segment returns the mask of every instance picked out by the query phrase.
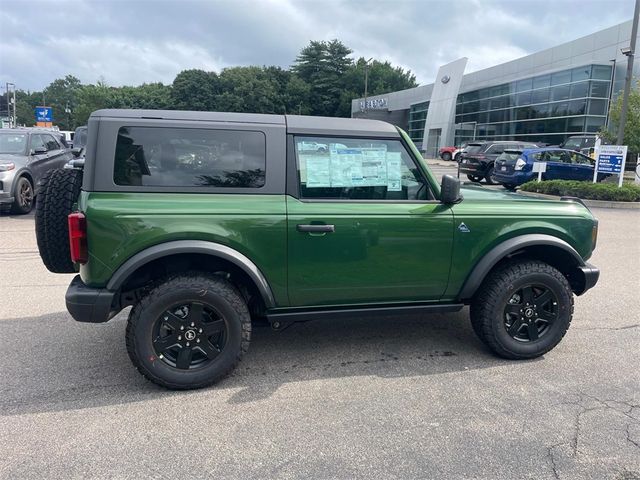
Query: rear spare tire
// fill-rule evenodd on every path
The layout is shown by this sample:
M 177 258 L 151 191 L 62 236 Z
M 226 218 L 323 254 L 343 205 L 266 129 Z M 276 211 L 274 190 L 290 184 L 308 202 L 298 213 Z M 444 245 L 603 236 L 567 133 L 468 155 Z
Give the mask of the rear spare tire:
M 43 262 L 48 270 L 54 273 L 71 273 L 75 272 L 74 264 L 71 260 L 68 233 L 68 215 L 72 212 L 81 190 L 83 171 L 75 169 L 54 169 L 49 171 L 42 177 L 36 205 L 36 235 L 39 252 Z

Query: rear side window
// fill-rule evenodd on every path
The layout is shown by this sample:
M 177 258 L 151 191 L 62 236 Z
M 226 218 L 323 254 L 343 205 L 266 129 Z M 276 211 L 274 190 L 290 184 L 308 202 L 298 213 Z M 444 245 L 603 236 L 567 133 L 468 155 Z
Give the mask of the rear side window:
M 260 188 L 265 185 L 266 155 L 266 140 L 263 132 L 180 128 L 148 127 L 120 127 L 117 138 L 113 176 L 115 184 L 125 186 Z
M 480 144 L 469 144 L 465 149 L 466 153 L 471 154 L 479 153 L 482 149 L 484 145 Z

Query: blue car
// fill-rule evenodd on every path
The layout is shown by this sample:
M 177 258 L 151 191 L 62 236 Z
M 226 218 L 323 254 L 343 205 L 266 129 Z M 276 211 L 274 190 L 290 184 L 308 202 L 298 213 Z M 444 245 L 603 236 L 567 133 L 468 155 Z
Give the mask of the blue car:
M 518 150 L 506 150 L 495 160 L 495 169 L 492 177 L 493 181 L 501 184 L 506 188 L 512 190 L 518 186 L 529 181 L 537 179 L 538 173 L 533 172 L 533 162 L 547 162 L 546 170 L 542 175 L 542 180 L 551 180 L 556 179 L 567 180 L 592 181 L 594 172 L 594 160 L 583 154 L 572 150 L 548 147 L 549 148 L 537 148 Z M 598 182 L 608 176 L 607 174 L 598 174 Z

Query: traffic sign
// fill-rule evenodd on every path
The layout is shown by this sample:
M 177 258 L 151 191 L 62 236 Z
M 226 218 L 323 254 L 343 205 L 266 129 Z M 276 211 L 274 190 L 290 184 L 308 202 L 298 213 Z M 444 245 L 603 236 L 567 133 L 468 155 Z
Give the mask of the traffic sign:
M 625 161 L 628 147 L 619 145 L 600 145 L 597 150 L 596 161 L 594 172 L 594 183 L 597 178 L 597 173 L 619 174 L 619 186 L 621 186 L 623 181 Z
M 35 114 L 36 122 L 53 122 L 53 114 L 52 107 L 35 107 Z

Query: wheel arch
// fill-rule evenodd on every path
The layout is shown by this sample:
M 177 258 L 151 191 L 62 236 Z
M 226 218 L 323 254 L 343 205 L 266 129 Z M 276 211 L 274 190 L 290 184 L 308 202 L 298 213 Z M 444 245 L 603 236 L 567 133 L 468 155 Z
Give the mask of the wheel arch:
M 248 257 L 234 249 L 224 245 L 212 242 L 200 240 L 178 240 L 155 245 L 138 252 L 122 264 L 113 274 L 107 285 L 107 289 L 114 292 L 119 291 L 128 286 L 135 286 L 136 276 L 148 272 L 153 265 L 163 264 L 170 260 L 175 266 L 187 260 L 189 265 L 195 264 L 206 270 L 212 268 L 222 268 L 228 266 L 244 280 L 251 282 L 247 286 L 254 289 L 261 299 L 267 309 L 276 306 L 273 293 L 265 277 L 257 266 Z M 195 260 L 202 259 L 202 263 Z
M 521 256 L 525 258 L 541 260 L 556 268 L 566 276 L 575 292 L 579 294 L 582 293 L 583 285 L 581 284 L 580 267 L 584 267 L 586 263 L 577 251 L 572 246 L 562 239 L 547 234 L 528 234 L 508 239 L 492 248 L 473 268 L 465 281 L 458 297 L 463 301 L 469 301 L 475 294 L 487 276 L 501 264 L 514 258 Z

